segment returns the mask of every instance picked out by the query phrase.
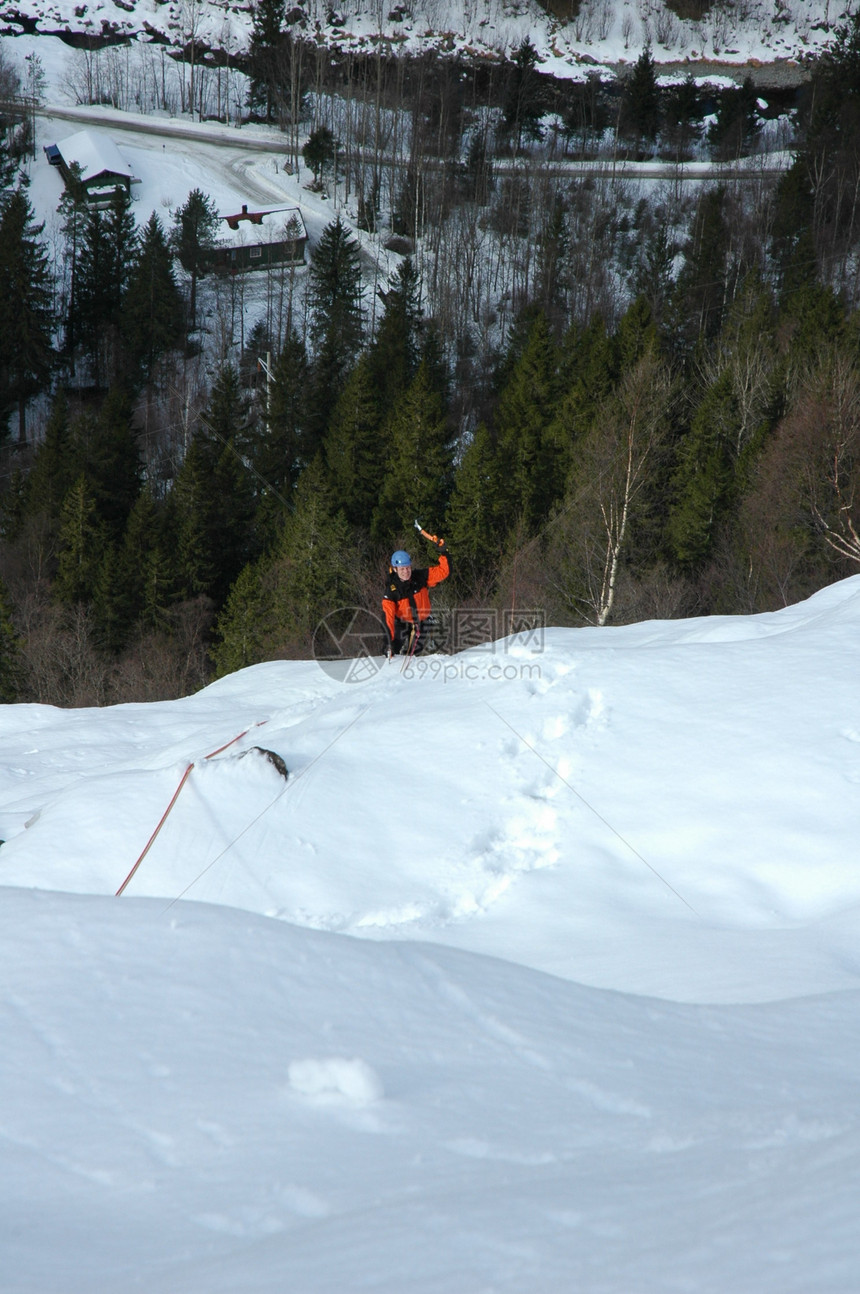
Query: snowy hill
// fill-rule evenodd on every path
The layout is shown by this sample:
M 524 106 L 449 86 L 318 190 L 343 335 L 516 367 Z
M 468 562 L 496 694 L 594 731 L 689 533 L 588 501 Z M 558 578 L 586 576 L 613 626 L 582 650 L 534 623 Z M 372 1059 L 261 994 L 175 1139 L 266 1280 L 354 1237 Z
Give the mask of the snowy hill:
M 393 50 L 435 49 L 442 53 L 462 52 L 479 55 L 509 53 L 528 35 L 539 51 L 543 68 L 559 76 L 582 75 L 595 64 L 631 63 L 649 41 L 657 62 L 717 60 L 730 64 L 802 59 L 819 51 L 832 36 L 835 26 L 853 10 L 852 0 L 715 0 L 692 4 L 668 3 L 664 0 L 577 0 L 543 5 L 534 0 L 418 0 L 414 3 L 367 4 L 354 0 L 333 6 L 320 0 L 303 0 L 287 10 L 294 33 L 341 48 L 372 49 L 380 39 Z M 90 0 L 85 4 L 47 0 L 29 0 L 0 8 L 0 29 L 7 34 L 72 32 L 82 36 L 113 40 L 126 36 L 148 40 L 166 39 L 174 48 L 194 44 L 200 53 L 208 48 L 237 54 L 248 47 L 251 6 L 215 0 L 165 4 L 152 0 Z
M 857 1283 L 856 1188 L 860 1166 L 855 1077 L 860 1008 L 858 820 L 860 576 L 778 614 L 547 632 L 452 656 L 421 659 L 407 675 L 382 662 L 348 682 L 314 662 L 261 664 L 177 702 L 81 712 L 15 705 L 0 710 L 0 879 L 2 889 L 0 1125 L 5 1140 L 0 1255 L 4 1294 L 65 1294 L 137 1288 L 167 1291 L 529 1291 L 852 1291 Z M 256 746 L 278 753 L 291 771 L 287 782 Z

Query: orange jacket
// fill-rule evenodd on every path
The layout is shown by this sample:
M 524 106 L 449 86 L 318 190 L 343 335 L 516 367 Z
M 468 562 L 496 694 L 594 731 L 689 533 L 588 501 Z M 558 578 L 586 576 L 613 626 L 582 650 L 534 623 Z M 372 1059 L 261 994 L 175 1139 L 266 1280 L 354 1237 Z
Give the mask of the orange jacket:
M 413 623 L 416 618 L 419 622 L 426 620 L 431 612 L 429 589 L 446 579 L 450 571 L 450 563 L 446 553 L 440 552 L 438 564 L 428 569 L 413 569 L 410 580 L 402 581 L 395 571 L 391 571 L 382 601 L 382 606 L 390 638 L 394 640 L 396 620 Z

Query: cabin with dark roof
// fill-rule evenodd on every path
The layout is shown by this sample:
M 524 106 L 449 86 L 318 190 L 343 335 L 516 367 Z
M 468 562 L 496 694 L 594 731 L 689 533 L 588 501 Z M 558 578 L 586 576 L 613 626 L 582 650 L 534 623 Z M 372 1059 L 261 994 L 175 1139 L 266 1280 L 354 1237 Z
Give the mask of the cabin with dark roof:
M 299 208 L 282 207 L 251 211 L 244 203 L 239 212 L 221 213 L 222 230 L 216 247 L 211 255 L 211 266 L 218 273 L 234 273 L 278 266 L 300 265 L 305 263 L 306 229 Z

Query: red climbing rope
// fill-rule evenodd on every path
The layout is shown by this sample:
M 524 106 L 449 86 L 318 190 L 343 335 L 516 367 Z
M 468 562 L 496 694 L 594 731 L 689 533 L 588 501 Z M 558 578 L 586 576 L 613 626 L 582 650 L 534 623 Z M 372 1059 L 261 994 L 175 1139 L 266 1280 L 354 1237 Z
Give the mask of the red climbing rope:
M 121 896 L 138 869 L 143 860 L 153 844 L 175 804 L 195 765 L 193 761 L 187 766 L 177 787 L 167 807 L 140 855 L 117 891 L 115 897 Z M 205 756 L 203 760 L 208 760 L 219 754 L 237 742 L 255 727 L 262 726 L 269 721 L 263 720 L 252 725 L 230 740 Z
M 155 840 L 174 805 L 194 766 L 193 761 L 187 767 L 171 799 L 160 820 L 139 857 L 117 891 L 115 897 L 122 895 L 122 894 L 137 870 Z

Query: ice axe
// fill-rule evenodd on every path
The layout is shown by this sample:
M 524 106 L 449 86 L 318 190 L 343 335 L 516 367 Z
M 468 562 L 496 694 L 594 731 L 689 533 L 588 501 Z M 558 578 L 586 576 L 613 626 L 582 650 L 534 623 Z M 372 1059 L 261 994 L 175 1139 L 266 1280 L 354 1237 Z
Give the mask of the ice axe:
M 424 528 L 418 520 L 414 520 L 414 525 L 421 535 L 438 548 L 443 545 L 444 541 L 440 540 L 437 536 L 430 533 Z

